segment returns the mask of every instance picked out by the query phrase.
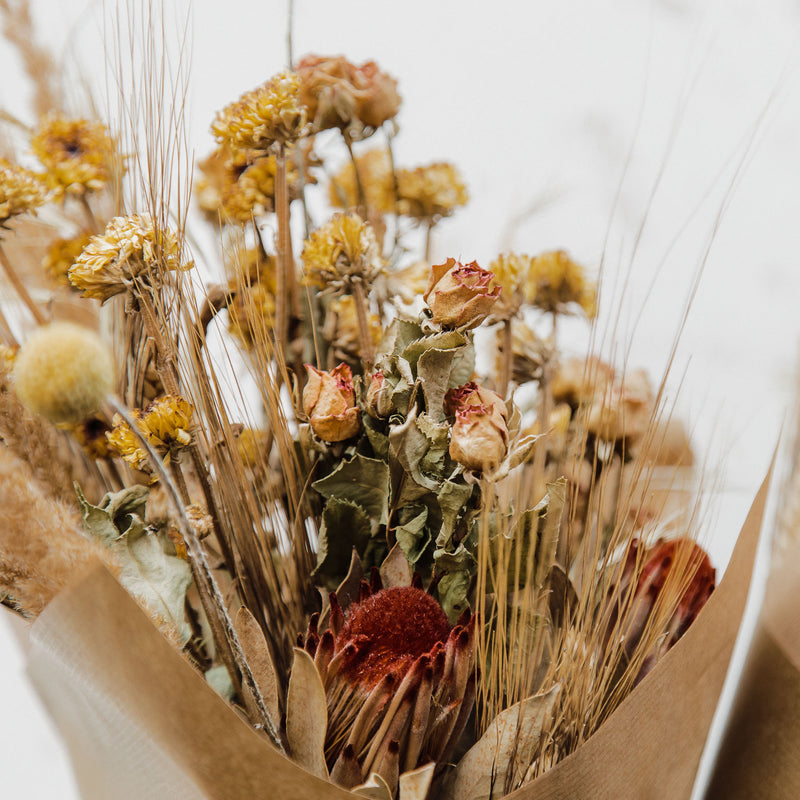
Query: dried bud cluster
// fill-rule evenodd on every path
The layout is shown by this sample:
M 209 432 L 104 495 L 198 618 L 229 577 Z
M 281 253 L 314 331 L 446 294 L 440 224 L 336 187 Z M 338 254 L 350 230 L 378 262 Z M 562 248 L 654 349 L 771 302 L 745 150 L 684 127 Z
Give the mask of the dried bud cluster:
M 31 146 L 34 153 L 47 170 L 45 178 L 56 193 L 80 194 L 97 191 L 105 187 L 112 177 L 114 161 L 117 156 L 115 144 L 105 124 L 92 120 L 67 118 L 59 114 L 50 114 L 42 119 L 31 140 Z
M 314 659 L 328 698 L 328 723 L 325 752 L 333 780 L 348 789 L 361 783 L 370 773 L 378 773 L 395 792 L 398 774 L 431 761 L 448 759 L 471 713 L 475 695 L 474 651 L 475 618 L 465 615 L 452 630 L 440 605 L 420 588 L 400 586 L 383 589 L 376 571 L 370 585 L 362 580 L 359 601 L 343 613 L 335 593 L 331 595 L 330 629 L 320 633 L 315 616 L 300 643 Z
M 156 400 L 143 410 L 134 410 L 133 415 L 137 426 L 157 452 L 165 457 L 166 464 L 173 459 L 181 449 L 190 444 L 192 439 L 190 431 L 193 411 L 191 404 L 183 398 L 173 395 L 167 395 Z M 148 471 L 148 456 L 134 433 L 118 414 L 113 420 L 114 428 L 107 436 L 110 446 L 126 460 L 134 469 Z
M 356 435 L 361 429 L 361 419 L 359 409 L 355 402 L 355 393 L 352 372 L 346 364 L 341 364 L 329 372 L 321 371 L 306 363 L 308 378 L 302 397 L 303 412 L 308 416 L 310 424 L 315 434 L 324 441 L 331 442 L 343 441 Z
M 333 128 L 343 128 L 351 138 L 364 138 L 398 113 L 401 101 L 395 79 L 380 70 L 374 62 L 370 61 L 358 66 L 341 57 L 311 56 L 302 59 L 297 66 L 297 73 L 300 79 L 300 96 L 315 131 Z
M 450 457 L 470 470 L 489 472 L 495 471 L 507 456 L 509 444 L 508 413 L 504 400 L 496 393 L 471 382 L 447 392 L 445 402 L 448 413 L 455 416 L 455 423 L 452 430 L 449 451 Z
M 40 176 L 35 173 L 11 163 L 4 158 L 0 158 L 0 229 L 11 218 L 20 214 L 34 210 L 43 204 L 47 198 L 47 189 Z
M 103 234 L 92 237 L 69 271 L 68 276 L 72 285 L 83 292 L 83 296 L 100 299 L 104 302 L 115 295 L 126 291 L 137 277 L 146 277 L 148 281 L 158 280 L 166 271 L 191 269 L 194 263 L 182 261 L 181 240 L 169 230 L 157 228 L 148 215 L 131 215 L 124 217 L 115 217 L 108 224 Z
M 446 327 L 474 327 L 486 318 L 500 294 L 501 288 L 493 283 L 493 274 L 481 268 L 474 262 L 464 265 L 454 259 L 450 258 L 443 264 L 432 266 L 428 288 L 423 298 L 431 310 L 433 322 Z

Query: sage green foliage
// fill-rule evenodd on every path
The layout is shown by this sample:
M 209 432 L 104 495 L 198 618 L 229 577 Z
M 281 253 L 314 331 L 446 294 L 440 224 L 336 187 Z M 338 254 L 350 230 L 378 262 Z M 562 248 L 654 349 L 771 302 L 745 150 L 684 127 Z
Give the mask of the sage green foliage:
M 123 587 L 160 617 L 175 628 L 181 644 L 185 644 L 191 636 L 191 628 L 185 620 L 184 609 L 186 593 L 192 581 L 191 570 L 187 562 L 167 552 L 169 545 L 165 538 L 151 530 L 145 523 L 145 510 L 149 489 L 142 486 L 134 486 L 115 493 L 106 494 L 97 506 L 88 502 L 76 484 L 77 495 L 82 510 L 85 529 L 90 536 L 111 551 L 120 569 L 118 578 Z

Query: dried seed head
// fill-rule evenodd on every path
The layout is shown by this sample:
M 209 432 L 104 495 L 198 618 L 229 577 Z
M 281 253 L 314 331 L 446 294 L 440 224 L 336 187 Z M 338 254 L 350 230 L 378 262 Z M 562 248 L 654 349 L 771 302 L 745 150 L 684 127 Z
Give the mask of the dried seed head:
M 26 212 L 33 211 L 46 201 L 48 193 L 40 175 L 11 163 L 4 158 L 0 158 L 0 228 L 11 218 Z
M 420 220 L 435 220 L 452 215 L 457 208 L 467 204 L 469 197 L 465 183 L 455 166 L 446 162 L 440 162 L 412 169 L 401 169 L 397 171 L 398 212 Z
M 390 156 L 385 148 L 370 150 L 356 157 L 354 166 L 349 162 L 332 178 L 329 190 L 329 200 L 332 206 L 345 209 L 355 209 L 359 203 L 355 174 L 356 168 L 365 196 L 366 204 L 369 210 L 384 213 L 395 213 L 395 189 Z
M 587 280 L 583 269 L 569 257 L 565 251 L 561 250 L 545 253 L 531 259 L 523 283 L 523 293 L 527 302 L 545 311 L 553 313 L 568 313 L 571 307 L 577 306 L 589 320 L 595 316 L 597 298 L 595 284 Z
M 71 323 L 57 322 L 43 327 L 36 331 L 19 351 L 15 360 L 13 376 L 16 392 L 26 407 L 57 424 L 70 424 L 83 421 L 97 411 L 112 388 L 114 380 L 114 366 L 110 350 L 94 332 Z
M 52 243 L 42 261 L 42 268 L 54 285 L 72 287 L 68 275 L 70 269 L 89 242 L 91 237 L 87 233 L 71 238 L 59 238 Z
M 42 119 L 31 141 L 32 150 L 47 170 L 46 179 L 56 193 L 82 194 L 101 190 L 110 180 L 116 153 L 115 144 L 106 126 L 101 122 L 76 118 L 72 119 L 54 113 L 46 116 Z

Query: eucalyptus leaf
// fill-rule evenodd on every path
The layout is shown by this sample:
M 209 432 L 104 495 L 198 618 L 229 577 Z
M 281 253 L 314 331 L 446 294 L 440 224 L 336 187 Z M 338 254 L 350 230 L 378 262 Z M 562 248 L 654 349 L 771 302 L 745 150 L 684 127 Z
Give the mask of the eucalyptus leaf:
M 324 497 L 349 501 L 363 508 L 370 520 L 374 536 L 379 526 L 387 524 L 390 495 L 390 478 L 388 465 L 383 461 L 356 454 L 352 459 L 340 463 L 334 471 L 325 477 L 312 483 L 312 487 Z
M 332 497 L 327 502 L 323 510 L 318 546 L 317 563 L 314 574 L 337 580 L 347 573 L 353 550 L 363 556 L 372 535 L 372 525 L 369 515 L 362 506 L 349 500 Z
M 135 487 L 105 496 L 97 507 L 87 502 L 80 489 L 75 487 L 83 513 L 84 523 L 89 535 L 110 550 L 119 566 L 118 579 L 127 591 L 142 602 L 155 614 L 174 627 L 182 645 L 191 637 L 191 629 L 185 620 L 184 610 L 186 593 L 192 581 L 191 570 L 187 562 L 164 551 L 167 543 L 145 525 L 144 519 L 147 491 L 146 487 Z

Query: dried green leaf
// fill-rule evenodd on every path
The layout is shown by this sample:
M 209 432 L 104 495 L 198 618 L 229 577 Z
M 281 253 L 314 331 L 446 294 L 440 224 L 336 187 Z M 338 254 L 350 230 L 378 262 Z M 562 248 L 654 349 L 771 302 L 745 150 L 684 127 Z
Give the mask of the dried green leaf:
M 406 587 L 411 585 L 412 575 L 408 560 L 402 549 L 398 543 L 392 548 L 380 567 L 380 574 L 384 588 L 389 588 L 395 586 L 401 586 Z
M 421 353 L 417 365 L 417 376 L 421 380 L 426 410 L 432 419 L 438 422 L 445 420 L 444 405 L 444 397 L 449 384 L 451 368 L 458 350 L 454 349 L 445 350 L 434 348 Z
M 419 360 L 423 353 L 432 350 L 451 350 L 462 347 L 467 344 L 467 339 L 463 334 L 456 331 L 445 331 L 424 336 L 410 343 L 401 353 L 401 357 L 408 362 L 412 369 L 416 372 Z
M 442 525 L 436 541 L 437 548 L 447 550 L 451 549 L 453 536 L 458 520 L 462 515 L 472 495 L 473 487 L 451 480 L 447 480 L 442 483 L 438 493 L 438 499 L 442 514 Z
M 261 628 L 252 614 L 247 608 L 241 607 L 236 615 L 235 628 L 247 661 L 250 667 L 256 684 L 261 694 L 268 713 L 276 729 L 280 720 L 279 703 L 279 692 L 277 676 L 265 637 Z M 261 719 L 253 696 L 245 683 L 243 683 L 244 701 L 252 719 Z
M 373 525 L 365 509 L 357 503 L 332 496 L 327 502 L 323 510 L 318 544 L 317 563 L 314 574 L 337 579 L 347 572 L 354 548 L 361 556 L 365 553 L 372 535 Z
M 390 478 L 388 465 L 383 461 L 356 454 L 351 460 L 340 463 L 333 472 L 312 484 L 313 488 L 325 498 L 335 498 L 340 501 L 347 500 L 363 508 L 371 522 L 373 535 L 379 526 L 387 524 L 390 495 Z
M 300 648 L 294 648 L 294 657 L 288 686 L 287 701 L 286 735 L 290 753 L 299 764 L 316 776 L 325 779 L 329 777 L 324 755 L 324 744 L 327 725 L 327 705 L 324 687 L 312 658 L 306 651 Z
M 445 791 L 445 800 L 489 800 L 502 797 L 519 783 L 530 765 L 541 734 L 544 721 L 551 715 L 560 691 L 560 686 L 556 685 L 546 693 L 530 697 L 501 712 L 492 722 L 480 740 L 466 753 L 457 766 Z
M 411 566 L 416 564 L 427 548 L 431 540 L 430 533 L 426 525 L 429 513 L 427 506 L 422 506 L 420 511 L 407 522 L 396 527 L 394 532 L 397 544 L 402 550 Z
M 106 495 L 97 507 L 89 503 L 77 488 L 78 499 L 83 512 L 84 523 L 89 534 L 110 550 L 119 566 L 118 579 L 125 589 L 144 604 L 156 615 L 175 628 L 182 645 L 191 637 L 191 629 L 185 620 L 184 610 L 186 593 L 192 581 L 191 570 L 187 562 L 164 551 L 170 545 L 145 525 L 144 516 L 147 491 L 141 492 L 142 486 Z

